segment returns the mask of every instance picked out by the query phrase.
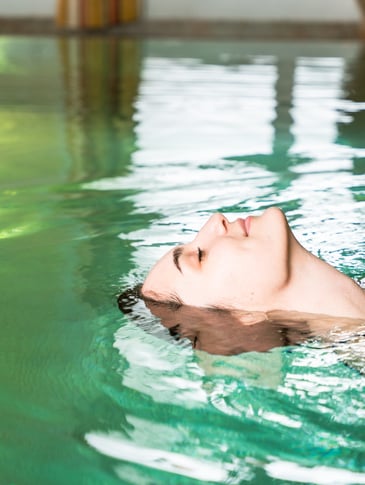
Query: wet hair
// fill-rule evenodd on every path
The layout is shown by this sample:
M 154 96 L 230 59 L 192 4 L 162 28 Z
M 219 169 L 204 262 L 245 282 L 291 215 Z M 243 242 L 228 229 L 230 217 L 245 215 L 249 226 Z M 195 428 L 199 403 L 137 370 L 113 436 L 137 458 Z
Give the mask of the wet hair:
M 156 298 L 151 297 L 147 297 L 142 294 L 142 284 L 138 284 L 133 287 L 125 290 L 119 295 L 117 300 L 119 308 L 123 314 L 130 314 L 134 308 L 137 303 L 143 301 L 143 302 L 155 305 L 160 305 L 173 311 L 178 309 L 184 304 L 181 300 L 177 295 L 173 294 L 170 295 L 169 298 L 162 300 L 158 299 L 156 294 Z
M 145 331 L 168 341 L 176 343 L 181 343 L 183 339 L 180 333 L 180 325 L 164 325 L 161 318 L 157 316 L 159 314 L 158 309 L 163 312 L 166 312 L 174 316 L 183 304 L 179 298 L 175 295 L 171 295 L 171 298 L 163 300 L 157 299 L 158 295 L 156 295 L 156 299 L 149 297 L 145 297 L 142 293 L 142 284 L 138 284 L 133 287 L 125 289 L 118 297 L 117 301 L 120 311 L 141 328 Z
M 174 295 L 163 301 L 144 296 L 141 292 L 141 284 L 122 292 L 118 298 L 118 305 L 120 310 L 145 331 L 166 339 L 166 335 L 175 342 L 180 343 L 190 341 L 193 347 L 214 354 L 231 355 L 249 351 L 266 351 L 273 348 L 298 344 L 307 339 L 309 335 L 309 330 L 305 321 L 296 322 L 271 319 L 261 312 L 241 312 L 218 308 L 202 308 L 185 305 Z
M 142 285 L 140 284 L 133 287 L 125 290 L 119 295 L 117 300 L 119 308 L 124 314 L 128 314 L 132 312 L 135 305 L 141 297 L 141 289 Z

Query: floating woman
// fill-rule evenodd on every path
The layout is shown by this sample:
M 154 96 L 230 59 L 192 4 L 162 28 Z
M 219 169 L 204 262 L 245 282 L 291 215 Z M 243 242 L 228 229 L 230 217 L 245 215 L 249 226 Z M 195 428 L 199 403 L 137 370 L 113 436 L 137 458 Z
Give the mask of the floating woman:
M 356 282 L 327 263 L 307 251 L 295 238 L 282 211 L 275 207 L 271 207 L 260 216 L 253 216 L 229 222 L 225 216 L 219 213 L 212 215 L 190 243 L 175 247 L 162 257 L 151 270 L 141 288 L 141 294 L 146 299 L 159 302 L 173 302 L 183 305 L 198 307 L 255 312 L 266 312 L 274 310 L 301 312 L 356 319 L 365 319 L 365 292 Z
M 213 214 L 191 242 L 171 249 L 156 263 L 141 286 L 123 292 L 118 299 L 120 309 L 125 313 L 130 313 L 140 324 L 143 319 L 135 310 L 136 302 L 143 301 L 148 310 L 160 320 L 174 338 L 190 340 L 194 348 L 217 354 L 231 355 L 249 351 L 265 351 L 278 346 L 296 345 L 314 337 L 331 344 L 354 338 L 362 338 L 365 334 L 365 291 L 356 282 L 327 263 L 307 251 L 295 238 L 282 211 L 275 207 L 267 209 L 261 216 L 250 216 L 245 219 L 239 218 L 230 223 L 223 214 Z

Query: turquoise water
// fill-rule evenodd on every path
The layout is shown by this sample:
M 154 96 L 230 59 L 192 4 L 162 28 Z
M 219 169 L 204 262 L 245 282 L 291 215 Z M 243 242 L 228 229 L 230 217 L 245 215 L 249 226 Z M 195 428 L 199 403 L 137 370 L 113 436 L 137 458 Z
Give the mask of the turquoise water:
M 365 49 L 356 43 L 285 43 L 141 41 L 110 39 L 57 39 L 1 37 L 0 42 L 0 306 L 1 310 L 0 367 L 0 483 L 12 485 L 252 483 L 256 484 L 293 483 L 340 484 L 365 483 L 365 348 L 362 339 L 351 339 L 338 346 L 308 344 L 223 357 L 192 349 L 188 341 L 176 342 L 151 316 L 151 329 L 143 328 L 119 312 L 115 299 L 121 289 L 140 281 L 154 260 L 172 244 L 188 240 L 210 213 L 218 210 L 230 214 L 260 211 L 274 203 L 283 207 L 296 234 L 305 246 L 360 282 L 365 277 Z

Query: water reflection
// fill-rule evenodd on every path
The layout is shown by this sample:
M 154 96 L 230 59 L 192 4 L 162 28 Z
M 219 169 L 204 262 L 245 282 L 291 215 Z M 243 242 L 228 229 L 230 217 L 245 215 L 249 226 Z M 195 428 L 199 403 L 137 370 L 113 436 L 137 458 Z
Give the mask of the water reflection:
M 208 481 L 212 483 L 225 483 L 229 478 L 229 464 L 223 465 L 207 458 L 210 454 L 210 450 L 199 449 L 200 458 L 189 456 L 182 453 L 171 452 L 165 449 L 160 449 L 155 444 L 153 448 L 148 448 L 142 443 L 135 443 L 136 440 L 131 441 L 126 439 L 123 435 L 114 432 L 109 434 L 95 433 L 89 433 L 86 437 L 87 442 L 101 453 L 113 458 L 133 463 L 141 464 L 151 470 L 161 470 L 167 472 L 201 481 Z M 172 431 L 167 426 L 159 425 L 156 430 L 157 434 L 169 435 Z M 129 478 L 123 466 L 116 466 L 117 475 L 122 479 Z M 151 422 L 143 422 L 144 426 L 151 426 Z M 163 443 L 164 448 L 167 443 Z M 143 477 L 138 477 L 139 481 Z
M 110 39 L 15 39 L 0 41 L 0 116 L 2 159 L 0 168 L 2 240 L 2 366 L 3 398 L 1 413 L 9 442 L 2 445 L 4 481 L 51 483 L 58 469 L 60 483 L 80 483 L 87 476 L 91 482 L 114 483 L 125 479 L 162 482 L 172 478 L 152 466 L 180 455 L 195 458 L 199 449 L 209 463 L 222 464 L 232 483 L 247 479 L 267 483 L 263 464 L 271 462 L 272 450 L 295 463 L 304 456 L 309 467 L 323 459 L 328 465 L 361 468 L 364 430 L 353 418 L 361 415 L 363 378 L 352 369 L 362 370 L 363 347 L 329 349 L 277 348 L 261 354 L 253 352 L 224 357 L 162 339 L 157 332 L 148 334 L 119 315 L 115 302 L 120 277 L 140 279 L 153 260 L 170 245 L 190 237 L 211 211 L 257 211 L 272 203 L 282 204 L 302 237 L 355 275 L 363 273 L 364 179 L 357 161 L 361 159 L 362 102 L 352 90 L 362 90 L 352 77 L 361 76 L 362 68 L 356 66 L 357 47 L 262 44 L 133 42 Z M 157 448 L 162 453 L 143 470 L 131 459 L 128 465 L 99 454 L 83 442 L 85 436 L 113 433 L 122 434 L 123 457 Z M 315 110 L 316 66 L 330 72 L 331 97 L 326 116 L 315 122 L 300 100 L 305 95 Z M 318 124 L 331 152 L 331 160 L 304 136 L 312 130 L 311 122 Z M 340 90 L 354 82 L 354 86 L 345 97 Z M 44 455 L 53 459 L 51 467 L 44 467 Z M 303 150 L 292 151 L 301 136 Z M 329 57 L 339 60 L 326 67 Z M 255 456 L 256 465 L 245 458 Z M 16 233 L 5 229 L 24 228 Z
M 98 476 L 102 482 L 115 483 L 92 465 L 94 457 L 85 446 L 80 452 L 79 438 L 98 417 L 110 416 L 110 424 L 122 423 L 120 407 L 106 397 L 103 385 L 117 386 L 115 373 L 109 373 L 117 356 L 111 352 L 113 332 L 120 324 L 115 317 L 113 292 L 120 273 L 130 270 L 130 245 L 121 242 L 116 236 L 121 231 L 148 224 L 149 220 L 132 221 L 133 204 L 121 194 L 107 194 L 81 190 L 78 182 L 128 172 L 134 146 L 133 104 L 139 77 L 139 45 L 98 39 L 76 39 L 7 38 L 0 41 L 0 120 L 2 153 L 0 206 L 2 287 L 1 292 L 2 346 L 0 371 L 4 398 L 1 407 L 5 434 L 10 438 L 1 445 L 1 481 L 48 483 L 54 481 L 53 469 L 44 466 L 44 455 L 50 453 L 54 458 L 53 465 L 61 470 L 60 483 L 80 482 L 85 474 Z M 70 464 L 77 460 L 78 471 Z
M 133 119 L 135 98 L 138 92 L 141 60 L 141 47 L 139 42 L 115 39 L 87 38 L 59 39 L 59 51 L 64 85 L 66 116 L 64 128 L 71 161 L 71 180 L 82 180 L 104 176 L 112 176 L 124 174 L 128 171 L 131 155 L 135 149 L 134 123 Z
M 315 247 L 317 243 L 323 252 L 327 246 L 337 264 L 343 244 L 359 248 L 360 242 L 353 228 L 364 221 L 363 204 L 354 204 L 350 188 L 354 183 L 351 162 L 351 148 L 337 148 L 338 108 L 346 64 L 335 45 L 321 53 L 312 54 L 310 47 L 219 45 L 173 44 L 146 42 L 132 115 L 126 121 L 135 144 L 127 172 L 121 164 L 117 170 L 103 159 L 103 154 L 112 157 L 105 144 L 86 146 L 89 125 L 80 122 L 82 110 L 72 115 L 76 129 L 83 133 L 83 142 L 78 146 L 73 137 L 67 138 L 72 156 L 80 162 L 74 179 L 88 181 L 81 187 L 87 200 L 96 199 L 88 221 L 91 227 L 100 227 L 102 223 L 96 212 L 101 206 L 106 218 L 103 238 L 90 241 L 92 260 L 115 275 L 131 270 L 139 278 L 166 246 L 188 239 L 210 212 L 217 210 L 236 211 L 257 211 L 274 203 L 284 206 L 299 232 Z M 164 481 L 177 474 L 201 478 L 206 461 L 221 464 L 230 481 L 237 483 L 244 479 L 265 482 L 267 475 L 280 476 L 279 470 L 269 464 L 280 462 L 273 455 L 298 463 L 298 455 L 306 457 L 304 465 L 323 464 L 343 467 L 343 461 L 331 450 L 342 433 L 342 450 L 361 446 L 361 439 L 343 434 L 343 426 L 352 422 L 361 405 L 347 398 L 363 385 L 363 379 L 349 368 L 343 368 L 341 357 L 330 350 L 291 348 L 286 352 L 276 347 L 281 333 L 274 333 L 274 350 L 261 354 L 250 352 L 231 357 L 223 357 L 166 342 L 152 325 L 148 334 L 132 322 L 123 321 L 115 335 L 114 346 L 119 355 L 105 392 L 116 407 L 100 407 L 101 411 L 110 410 L 111 418 L 103 414 L 96 423 L 91 420 L 84 437 L 102 455 L 121 461 L 103 462 L 122 479 L 132 476 L 136 481 L 147 479 L 138 464 L 143 463 L 151 476 L 161 479 L 157 472 L 165 469 Z M 89 302 L 95 307 L 101 303 L 96 268 L 86 274 L 89 284 Z M 119 261 L 115 256 L 122 246 L 125 252 L 122 257 L 135 257 L 118 272 L 111 267 Z M 354 254 L 346 254 L 343 263 L 352 267 Z M 89 155 L 96 158 L 86 170 L 82 164 Z M 334 422 L 338 409 L 347 409 L 338 422 Z M 203 461 L 191 461 L 199 452 L 205 455 Z M 318 227 L 322 228 L 321 239 L 314 240 Z M 345 233 L 342 212 L 348 217 Z M 345 54 L 350 58 L 356 49 L 351 49 Z M 126 220 L 120 221 L 117 206 Z M 119 238 L 114 230 L 120 222 Z M 330 225 L 339 220 L 342 227 Z M 101 119 L 110 128 L 104 114 Z M 292 442 L 301 443 L 293 450 Z M 100 327 L 98 337 L 106 330 Z M 93 120 L 92 109 L 87 116 Z
M 134 162 L 143 164 L 167 162 L 172 163 L 193 161 L 202 163 L 236 153 L 254 154 L 255 153 L 270 153 L 273 134 L 271 123 L 274 115 L 276 70 L 271 58 L 257 56 L 240 65 L 224 66 L 217 64 L 207 64 L 198 58 L 176 59 L 151 56 L 144 60 L 136 114 L 138 143 L 139 148 L 134 155 Z
M 338 124 L 338 143 L 347 147 L 351 147 L 354 149 L 353 160 L 353 168 L 354 174 L 365 174 L 365 146 L 363 133 L 365 132 L 365 49 L 362 45 L 358 50 L 357 55 L 347 64 L 343 86 L 344 102 L 341 111 L 342 116 Z
M 175 340 L 187 339 L 195 350 L 203 350 L 212 354 L 233 355 L 251 351 L 264 352 L 276 347 L 295 345 L 304 341 L 313 334 L 304 317 L 297 320 L 281 317 L 271 317 L 259 312 L 231 312 L 223 310 L 198 308 L 183 305 L 178 308 L 172 308 L 168 305 L 154 302 L 146 302 L 147 307 L 155 316 L 159 318 L 164 326 L 169 329 L 169 333 Z

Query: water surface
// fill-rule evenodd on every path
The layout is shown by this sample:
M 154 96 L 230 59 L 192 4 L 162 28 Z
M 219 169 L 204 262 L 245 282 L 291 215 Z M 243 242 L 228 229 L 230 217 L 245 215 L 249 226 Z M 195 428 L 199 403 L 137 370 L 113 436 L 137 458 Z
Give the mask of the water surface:
M 0 38 L 0 162 L 1 348 L 0 355 L 1 403 L 0 478 L 4 484 L 89 484 L 297 483 L 340 484 L 365 483 L 364 343 L 360 337 L 334 347 L 311 344 L 276 348 L 267 353 L 249 352 L 226 357 L 192 349 L 188 341 L 177 342 L 153 320 L 149 332 L 119 312 L 115 298 L 121 289 L 141 280 L 153 261 L 171 245 L 187 241 L 213 211 L 223 211 L 230 217 L 259 212 L 273 204 L 283 207 L 299 240 L 309 249 L 357 280 L 365 279 L 365 171 L 365 58 L 363 45 L 351 43 L 285 43 L 142 41 L 111 39 Z

